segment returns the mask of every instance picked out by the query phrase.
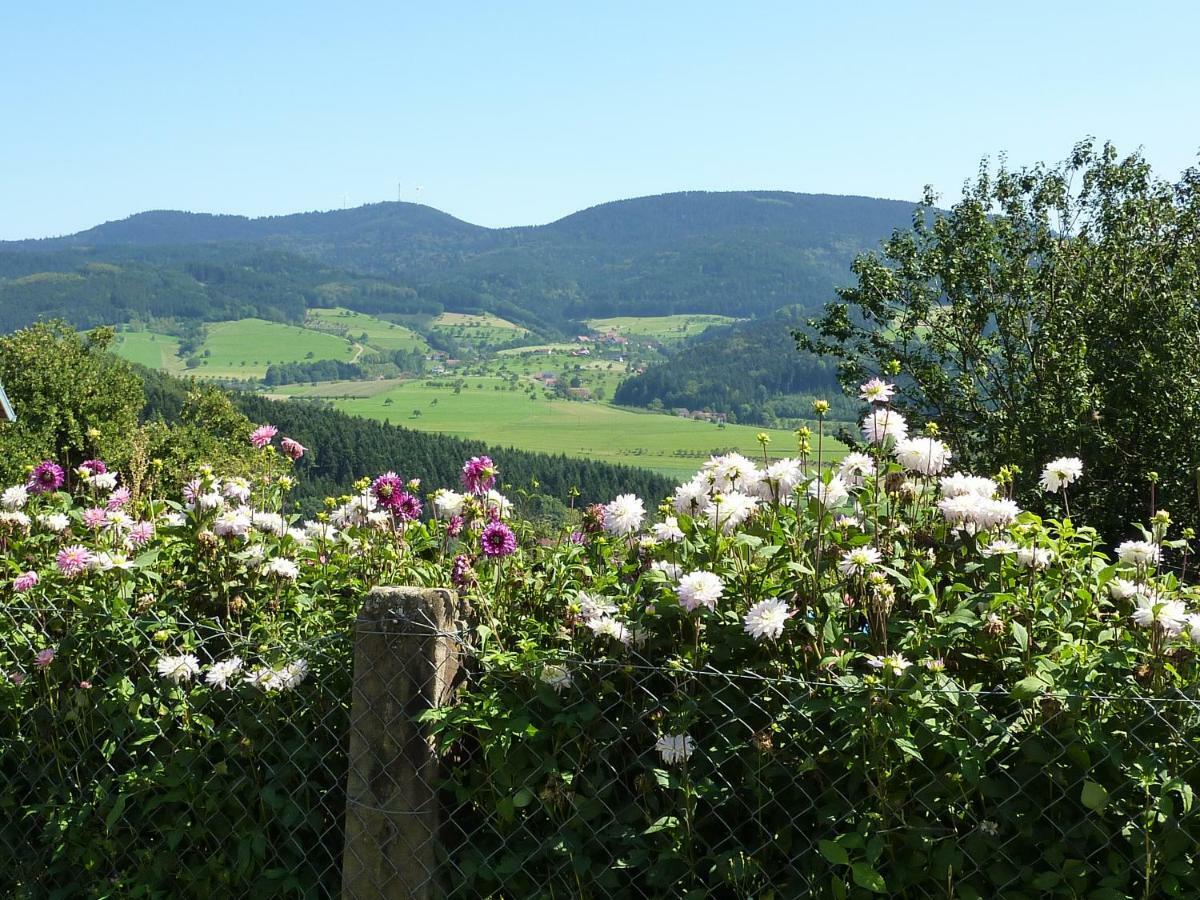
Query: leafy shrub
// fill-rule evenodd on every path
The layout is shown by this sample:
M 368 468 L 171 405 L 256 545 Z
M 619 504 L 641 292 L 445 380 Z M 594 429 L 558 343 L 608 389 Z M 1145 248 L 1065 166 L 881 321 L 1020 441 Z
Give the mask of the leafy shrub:
M 260 475 L 247 482 L 201 470 L 178 497 L 127 497 L 116 480 L 86 469 L 63 491 L 49 464 L 0 496 L 6 607 L 0 625 L 1 844 L 22 848 L 0 879 L 11 896 L 324 895 L 338 891 L 352 619 L 365 588 L 383 581 L 459 588 L 478 612 L 475 668 L 453 705 L 423 715 L 445 772 L 444 888 L 458 896 L 831 896 L 1106 897 L 1188 895 L 1196 876 L 1197 673 L 1190 642 L 1200 638 L 1188 548 L 1162 512 L 1111 560 L 1098 533 L 1066 517 L 1046 520 L 1017 508 L 1006 480 L 949 474 L 952 451 L 934 436 L 907 437 L 886 384 L 873 383 L 865 449 L 831 465 L 817 456 L 755 463 L 733 454 L 712 459 L 666 503 L 652 527 L 642 501 L 629 494 L 586 510 L 581 531 L 540 536 L 514 516 L 487 458 L 463 466 L 465 493 L 433 492 L 424 519 L 415 485 L 387 472 L 303 525 L 283 516 L 289 479 L 269 427 L 252 432 Z M 1088 476 L 1073 459 L 1048 464 L 1042 479 L 1065 507 Z M 306 451 L 283 440 L 287 457 Z

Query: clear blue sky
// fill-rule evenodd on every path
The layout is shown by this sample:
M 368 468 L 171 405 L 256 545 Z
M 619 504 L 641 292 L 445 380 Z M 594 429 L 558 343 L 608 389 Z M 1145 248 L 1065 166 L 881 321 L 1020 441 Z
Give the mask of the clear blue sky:
M 686 189 L 776 189 L 913 198 L 930 182 L 951 200 L 983 156 L 1006 152 L 1014 164 L 1061 159 L 1077 139 L 1089 134 L 1144 149 L 1159 171 L 1174 178 L 1200 151 L 1200 8 L 1193 3 L 1040 2 L 650 2 L 300 2 L 8 2 L 0 6 L 0 239 L 63 234 L 152 207 L 267 215 L 404 197 L 484 225 L 537 224 L 606 200 Z

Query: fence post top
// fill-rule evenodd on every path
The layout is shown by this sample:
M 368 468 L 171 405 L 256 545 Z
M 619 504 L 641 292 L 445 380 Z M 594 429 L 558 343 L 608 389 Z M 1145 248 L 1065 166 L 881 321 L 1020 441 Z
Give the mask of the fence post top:
M 384 620 L 393 624 L 411 623 L 435 627 L 439 630 L 444 630 L 454 623 L 467 620 L 471 612 L 470 604 L 455 591 L 445 588 L 428 588 L 412 586 L 378 586 L 368 590 L 358 617 L 359 622 L 377 622 Z

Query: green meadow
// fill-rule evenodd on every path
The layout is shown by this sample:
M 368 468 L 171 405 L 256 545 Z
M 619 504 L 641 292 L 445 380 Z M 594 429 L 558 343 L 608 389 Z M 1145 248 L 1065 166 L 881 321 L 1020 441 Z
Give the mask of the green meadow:
M 430 380 L 331 383 L 313 386 L 291 386 L 275 391 L 278 396 L 325 397 L 344 412 L 424 430 L 442 432 L 498 445 L 643 467 L 677 478 L 687 478 L 710 455 L 734 449 L 753 458 L 762 458 L 757 434 L 765 429 L 772 439 L 768 447 L 772 459 L 795 454 L 795 437 L 790 431 L 719 425 L 588 402 L 548 399 L 538 390 L 531 396 L 527 388 L 512 390 L 508 381 L 494 376 L 470 377 L 457 393 L 445 380 L 431 384 Z M 831 438 L 823 445 L 828 458 L 840 457 L 846 449 Z
M 423 351 L 428 350 L 428 345 L 422 336 L 408 327 L 344 308 L 314 308 L 308 310 L 306 323 L 315 330 L 329 331 L 345 329 L 344 335 L 357 342 L 365 333 L 367 346 L 385 352 L 400 350 L 409 351 L 419 349 Z
M 200 366 L 189 371 L 201 377 L 263 378 L 270 364 L 322 360 L 352 361 L 359 351 L 352 342 L 340 337 L 306 328 L 252 318 L 208 324 L 205 342 L 199 347 Z
M 586 324 L 595 331 L 602 333 L 614 332 L 632 339 L 640 338 L 666 342 L 677 341 L 698 334 L 715 325 L 730 324 L 739 320 L 719 315 L 695 314 L 679 314 L 670 316 L 622 317 L 603 318 L 587 320 Z
M 128 331 L 118 333 L 112 349 L 118 355 L 136 364 L 177 374 L 184 370 L 184 362 L 178 355 L 180 340 L 174 336 L 148 331 Z
M 429 329 L 448 335 L 461 345 L 483 349 L 503 344 L 528 333 L 528 329 L 491 314 L 470 314 L 443 312 L 430 322 Z

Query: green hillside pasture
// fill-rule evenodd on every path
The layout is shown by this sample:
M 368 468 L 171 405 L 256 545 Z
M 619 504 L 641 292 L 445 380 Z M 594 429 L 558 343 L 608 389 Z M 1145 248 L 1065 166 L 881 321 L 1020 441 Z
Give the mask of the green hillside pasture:
M 475 368 L 481 368 L 489 374 L 500 376 L 510 373 L 531 381 L 538 373 L 551 372 L 561 379 L 565 375 L 568 382 L 576 375 L 584 386 L 594 394 L 599 390 L 604 398 L 611 398 L 620 382 L 630 375 L 629 363 L 601 356 L 571 356 L 571 350 L 578 349 L 579 345 L 563 344 L 548 344 L 501 351 L 492 359 Z
M 725 316 L 701 314 L 676 314 L 678 315 L 641 317 L 629 316 L 587 320 L 586 324 L 595 331 L 602 333 L 615 332 L 631 339 L 641 338 L 669 343 L 682 340 L 702 332 L 713 326 L 733 323 L 739 320 Z
M 756 436 L 762 429 L 746 426 L 719 427 L 714 424 L 615 407 L 606 404 L 544 399 L 539 392 L 532 401 L 527 392 L 510 390 L 502 378 L 472 376 L 458 395 L 448 386 L 430 387 L 428 380 L 370 383 L 381 390 L 367 397 L 361 394 L 363 383 L 332 383 L 315 386 L 290 386 L 276 390 L 276 396 L 326 396 L 344 412 L 424 430 L 452 434 L 497 445 L 643 467 L 680 479 L 689 477 L 709 455 L 735 449 L 753 458 L 762 458 Z M 796 440 L 790 431 L 767 430 L 772 439 L 769 448 L 773 459 L 793 454 Z M 832 439 L 824 441 L 827 458 L 841 457 L 846 448 Z
M 422 336 L 404 325 L 392 323 L 369 315 L 340 307 L 332 308 L 315 308 L 308 310 L 308 323 L 319 329 L 323 326 L 344 326 L 351 340 L 357 340 L 365 332 L 367 336 L 367 345 L 373 349 L 388 353 L 398 350 L 410 351 L 417 350 L 428 351 L 428 345 Z
M 446 334 L 462 345 L 480 348 L 486 348 L 506 343 L 526 334 L 528 330 L 514 323 L 490 314 L 482 314 L 478 315 L 448 312 L 443 312 L 430 322 L 430 329 Z
M 112 347 L 113 352 L 131 362 L 151 368 L 173 373 L 178 373 L 184 370 L 184 363 L 178 354 L 180 342 L 178 338 L 167 334 L 145 331 L 119 332 Z
M 349 362 L 355 356 L 355 348 L 351 342 L 339 337 L 310 329 L 252 318 L 209 324 L 205 341 L 198 350 L 202 365 L 189 371 L 197 376 L 219 378 L 262 378 L 270 364 L 329 359 Z

